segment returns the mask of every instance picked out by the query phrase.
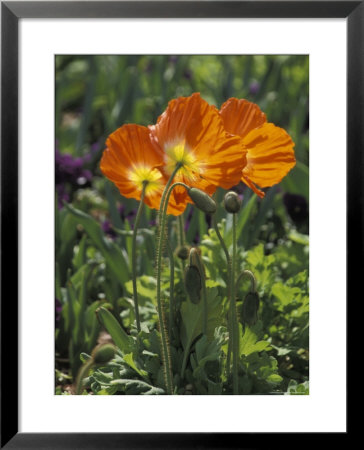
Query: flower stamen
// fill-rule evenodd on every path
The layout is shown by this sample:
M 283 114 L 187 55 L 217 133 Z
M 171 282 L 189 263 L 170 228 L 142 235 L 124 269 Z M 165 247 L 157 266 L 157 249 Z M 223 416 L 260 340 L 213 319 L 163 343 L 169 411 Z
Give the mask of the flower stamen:
M 145 186 L 145 194 L 149 195 L 154 192 L 155 192 L 161 188 L 161 181 L 162 175 L 160 171 L 155 168 L 151 169 L 150 167 L 142 166 L 134 166 L 129 172 L 129 180 L 134 183 L 137 188 L 142 191 L 144 184 Z

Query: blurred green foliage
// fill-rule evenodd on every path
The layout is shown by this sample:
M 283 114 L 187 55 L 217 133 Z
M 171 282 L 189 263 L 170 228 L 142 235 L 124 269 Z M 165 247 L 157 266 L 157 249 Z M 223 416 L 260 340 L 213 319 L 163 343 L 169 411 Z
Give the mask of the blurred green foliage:
M 90 145 L 98 141 L 102 147 L 107 136 L 124 123 L 153 124 L 172 98 L 189 95 L 198 91 L 205 100 L 219 107 L 230 97 L 245 98 L 258 104 L 267 115 L 269 121 L 287 130 L 296 144 L 296 159 L 307 166 L 308 162 L 308 77 L 309 57 L 304 55 L 282 55 L 216 56 L 180 55 L 176 56 L 160 55 L 141 56 L 137 55 L 117 56 L 89 55 L 91 56 L 56 56 L 56 134 L 60 149 L 79 156 L 88 151 Z

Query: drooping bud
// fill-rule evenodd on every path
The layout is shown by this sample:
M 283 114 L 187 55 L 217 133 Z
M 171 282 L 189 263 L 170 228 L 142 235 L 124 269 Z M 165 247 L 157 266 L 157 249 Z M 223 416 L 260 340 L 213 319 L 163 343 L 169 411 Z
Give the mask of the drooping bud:
M 202 276 L 199 269 L 197 260 L 198 256 L 198 252 L 194 247 L 190 251 L 189 259 L 189 263 L 185 270 L 185 285 L 186 291 L 192 303 L 197 304 L 200 302 L 201 298 L 202 280 Z
M 198 260 L 200 253 L 201 255 L 201 250 L 195 247 L 193 247 L 190 249 L 189 256 L 189 264 L 194 266 L 198 267 Z
M 227 212 L 234 214 L 238 213 L 241 207 L 242 202 L 240 198 L 237 193 L 233 191 L 230 191 L 225 194 L 224 201 L 224 206 Z
M 186 246 L 180 246 L 176 249 L 176 253 L 177 257 L 183 260 L 187 260 L 189 255 L 189 248 Z
M 188 193 L 197 208 L 198 208 L 202 211 L 209 214 L 214 214 L 216 211 L 217 207 L 215 202 L 208 194 L 201 190 L 197 188 L 190 188 L 189 190 L 188 188 Z
M 95 347 L 92 352 L 92 357 L 95 364 L 105 364 L 110 361 L 115 357 L 115 347 L 111 344 L 107 343 L 109 344 L 100 344 Z
M 244 327 L 246 325 L 251 326 L 255 324 L 258 320 L 259 298 L 257 292 L 249 292 L 246 296 L 242 305 L 240 317 L 240 320 Z
M 201 297 L 201 293 L 202 283 L 201 276 L 197 267 L 192 265 L 187 265 L 185 272 L 185 285 L 187 293 L 192 303 L 197 304 L 200 302 Z

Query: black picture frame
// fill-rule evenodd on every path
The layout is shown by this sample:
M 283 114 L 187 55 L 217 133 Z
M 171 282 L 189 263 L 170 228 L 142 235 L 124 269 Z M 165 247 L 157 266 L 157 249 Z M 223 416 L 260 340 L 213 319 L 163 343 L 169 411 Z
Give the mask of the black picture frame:
M 18 30 L 19 19 L 26 18 L 204 18 L 347 18 L 347 26 L 347 200 L 347 300 L 358 301 L 359 284 L 363 273 L 363 207 L 364 91 L 364 1 L 172 1 L 136 1 L 52 2 L 42 1 L 28 2 L 1 2 L 1 311 L 1 448 L 12 449 L 86 449 L 187 448 L 257 448 L 266 440 L 274 443 L 271 434 L 243 433 L 110 433 L 18 433 L 18 393 L 14 381 L 14 373 L 18 373 L 18 325 L 15 320 L 18 316 L 17 298 L 18 294 L 18 118 L 18 57 L 19 53 Z M 285 446 L 292 438 L 289 434 L 277 437 L 281 446 Z M 335 439 L 349 436 L 349 422 L 347 413 L 347 433 L 339 433 Z M 303 441 L 310 438 L 310 432 L 302 436 Z M 319 435 L 315 433 L 315 445 Z

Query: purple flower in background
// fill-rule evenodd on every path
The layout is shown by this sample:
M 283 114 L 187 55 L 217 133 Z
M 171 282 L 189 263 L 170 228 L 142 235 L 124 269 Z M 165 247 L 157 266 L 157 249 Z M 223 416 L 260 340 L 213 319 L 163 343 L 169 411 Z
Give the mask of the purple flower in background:
M 243 195 L 247 186 L 242 182 L 241 182 L 235 186 L 231 188 L 231 190 L 237 193 L 241 199 L 243 199 Z
M 85 163 L 89 162 L 91 158 L 91 154 L 89 154 L 84 157 L 74 157 L 69 154 L 62 154 L 56 147 L 55 158 L 55 177 L 56 189 L 58 196 L 58 207 L 61 208 L 63 201 L 70 201 L 72 196 L 73 191 L 80 187 L 85 187 L 90 184 L 92 177 L 91 171 L 85 168 Z M 94 152 L 93 148 L 90 152 Z
M 127 213 L 126 214 L 126 209 L 124 204 L 122 204 L 118 207 L 118 211 L 120 215 L 122 222 L 128 221 L 132 230 L 134 229 L 134 218 L 137 214 L 137 210 L 135 209 L 132 210 Z M 114 240 L 118 235 L 115 231 L 112 223 L 110 220 L 106 219 L 101 224 L 101 228 L 104 233 L 110 238 Z
M 109 220 L 105 220 L 101 225 L 101 227 L 104 233 L 112 239 L 115 239 L 117 236 L 116 232 L 114 230 L 110 221 Z
M 169 62 L 173 64 L 176 64 L 178 60 L 178 56 L 174 55 L 171 55 L 169 58 Z
M 205 214 L 205 220 L 208 228 L 209 230 L 212 226 L 212 215 L 210 214 Z
M 101 147 L 99 142 L 94 142 L 90 147 L 90 152 L 85 155 L 82 157 L 84 163 L 88 163 L 92 161 L 92 159 L 96 156 L 99 151 Z
M 286 208 L 287 212 L 293 221 L 299 224 L 305 222 L 308 218 L 308 204 L 306 200 L 303 196 L 297 194 L 285 193 L 283 197 L 283 201 Z
M 193 243 L 197 245 L 200 241 L 200 234 L 198 230 L 197 230 L 193 239 Z
M 60 319 L 61 317 L 62 305 L 59 299 L 55 298 L 55 316 L 56 328 L 58 328 Z
M 152 72 L 154 67 L 153 61 L 151 60 L 149 60 L 146 65 L 144 71 L 148 74 Z
M 61 154 L 58 149 L 56 149 L 55 166 L 55 177 L 56 185 L 59 184 L 69 182 L 67 183 L 75 184 L 81 186 L 92 180 L 92 175 L 90 171 L 84 168 L 85 161 L 84 158 L 78 157 L 74 157 L 69 154 Z
M 119 206 L 118 210 L 122 221 L 128 220 L 131 226 L 133 227 L 134 219 L 137 213 L 137 210 L 135 209 L 132 210 L 127 213 L 126 214 L 126 209 L 124 204 L 123 204 Z
M 249 90 L 250 95 L 255 95 L 259 92 L 260 88 L 260 83 L 256 81 L 253 81 L 250 83 Z
M 57 184 L 56 187 L 58 203 L 58 209 L 62 209 L 63 205 L 63 202 L 69 202 L 70 198 L 70 197 L 67 191 L 66 190 L 65 184 Z
M 184 78 L 188 80 L 191 80 L 193 75 L 192 76 L 192 71 L 188 69 L 185 69 L 183 73 Z
M 151 228 L 157 226 L 157 222 L 156 218 L 149 221 L 149 227 Z
M 190 208 L 184 225 L 184 231 L 187 232 L 189 228 L 193 215 L 194 211 L 194 208 Z

